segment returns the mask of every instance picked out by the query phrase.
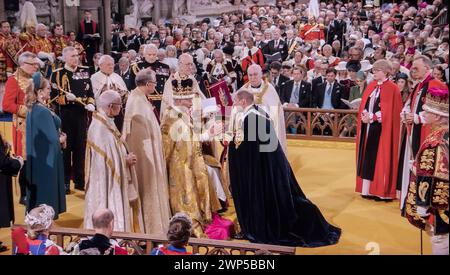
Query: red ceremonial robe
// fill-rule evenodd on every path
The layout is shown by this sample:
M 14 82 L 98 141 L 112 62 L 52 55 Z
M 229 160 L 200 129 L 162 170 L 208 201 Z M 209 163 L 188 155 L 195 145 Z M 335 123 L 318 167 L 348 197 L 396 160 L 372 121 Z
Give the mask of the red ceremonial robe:
M 396 84 L 389 80 L 380 85 L 380 97 L 381 119 L 382 128 L 380 136 L 378 149 L 376 159 L 374 177 L 371 183 L 369 193 L 380 198 L 396 198 L 396 184 L 398 164 L 399 131 L 400 127 L 400 113 L 402 109 L 402 100 L 400 91 Z M 361 104 L 358 112 L 357 125 L 356 154 L 358 166 L 365 152 L 361 152 L 361 159 L 358 158 L 361 145 L 366 143 L 367 139 L 365 136 L 361 136 L 361 115 L 371 94 L 375 91 L 377 85 L 377 81 L 372 81 L 367 87 L 363 95 Z M 362 178 L 357 175 L 356 184 L 356 192 L 362 193 Z
M 248 82 L 248 78 L 247 71 L 249 66 L 256 63 L 257 64 L 259 64 L 263 71 L 265 67 L 264 56 L 260 48 L 257 51 L 253 53 L 253 50 L 251 57 L 247 55 L 243 60 L 242 58 L 241 64 L 242 70 L 244 74 L 243 79 L 244 79 L 244 83 L 246 83 Z
M 25 121 L 27 110 L 24 102 L 25 96 L 25 91 L 29 84 L 31 76 L 27 74 L 19 68 L 14 75 L 10 76 L 7 81 L 5 88 L 5 92 L 2 104 L 3 111 L 13 114 L 13 145 L 15 154 L 22 157 L 26 158 L 25 145 L 25 128 L 26 130 Z

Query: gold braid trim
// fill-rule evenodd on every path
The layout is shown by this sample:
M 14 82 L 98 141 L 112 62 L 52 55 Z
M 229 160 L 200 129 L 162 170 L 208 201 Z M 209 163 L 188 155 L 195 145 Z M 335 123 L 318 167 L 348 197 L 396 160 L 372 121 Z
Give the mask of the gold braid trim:
M 113 161 L 108 157 L 106 153 L 102 150 L 95 144 L 92 141 L 88 140 L 86 144 L 87 150 L 90 150 L 91 148 L 96 152 L 102 156 L 105 160 L 106 164 L 110 167 L 113 177 L 116 181 L 120 183 L 121 182 L 121 178 L 120 175 L 118 175 L 113 164 Z
M 445 210 L 438 210 L 438 213 L 441 219 L 447 224 L 449 224 L 449 217 L 445 214 Z
M 417 211 L 416 200 L 416 184 L 413 178 L 410 182 L 409 189 L 407 195 L 405 207 L 407 217 L 408 217 L 413 224 L 417 226 L 419 223 L 423 226 L 425 226 L 426 222 L 422 217 L 418 215 Z
M 269 87 L 267 79 L 265 80 L 264 80 L 262 85 L 263 85 L 262 91 L 259 93 L 255 93 L 254 96 L 255 100 L 255 104 L 262 104 L 262 99 L 266 93 Z M 250 82 L 247 82 L 244 86 L 244 88 L 249 88 L 250 84 Z

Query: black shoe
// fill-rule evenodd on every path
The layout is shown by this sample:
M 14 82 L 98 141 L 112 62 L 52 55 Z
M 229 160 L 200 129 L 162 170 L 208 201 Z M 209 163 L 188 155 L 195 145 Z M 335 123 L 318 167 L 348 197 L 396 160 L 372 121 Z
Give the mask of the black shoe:
M 361 195 L 361 197 L 365 199 L 370 199 L 368 200 L 372 199 L 376 199 L 376 197 L 369 195 Z
M 3 245 L 0 245 L 0 252 L 4 252 L 8 250 L 8 247 Z
M 392 199 L 383 198 L 375 197 L 374 200 L 380 202 L 378 201 L 391 202 L 394 200 Z
M 65 194 L 68 195 L 71 193 L 70 186 L 71 185 L 65 185 Z
M 27 201 L 25 196 L 24 196 L 20 198 L 19 203 L 20 204 L 24 205 L 25 207 L 26 205 L 26 201 Z
M 239 232 L 234 235 L 234 239 L 238 240 L 242 240 L 246 238 L 245 237 L 242 233 L 243 232 Z

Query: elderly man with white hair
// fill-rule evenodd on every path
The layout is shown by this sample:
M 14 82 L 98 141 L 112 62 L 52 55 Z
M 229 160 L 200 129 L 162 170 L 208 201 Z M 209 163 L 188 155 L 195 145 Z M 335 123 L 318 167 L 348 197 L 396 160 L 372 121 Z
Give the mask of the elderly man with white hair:
M 19 66 L 14 74 L 7 79 L 5 86 L 2 107 L 3 111 L 13 114 L 12 136 L 13 138 L 14 151 L 16 156 L 26 157 L 26 151 L 25 147 L 26 141 L 26 124 L 27 108 L 25 105 L 25 93 L 33 74 L 39 69 L 39 61 L 35 54 L 27 51 L 19 55 L 18 61 Z M 27 184 L 26 173 L 20 173 L 19 182 L 21 196 L 20 203 L 25 205 L 26 195 L 26 186 Z
M 272 84 L 262 79 L 262 70 L 260 66 L 255 64 L 249 66 L 247 73 L 248 73 L 249 82 L 243 86 L 240 90 L 247 90 L 254 95 L 254 100 L 256 105 L 260 106 L 262 110 L 267 113 L 269 117 L 273 123 L 273 127 L 275 130 L 280 143 L 285 153 L 287 152 L 286 141 L 286 130 L 284 117 L 284 113 L 279 96 Z
M 44 77 L 50 77 L 51 71 L 52 70 L 51 66 L 55 60 L 55 54 L 53 50 L 53 45 L 47 37 L 48 27 L 41 23 L 36 26 L 36 34 L 35 51 L 39 59 L 43 61 L 47 65 L 43 69 Z
M 115 214 L 114 227 L 116 231 L 131 232 L 135 231 L 143 232 L 143 224 L 142 215 L 138 193 L 138 189 L 136 175 L 134 169 L 137 160 L 135 154 L 128 152 L 125 144 L 121 138 L 120 133 L 114 123 L 114 119 L 121 111 L 122 106 L 121 97 L 117 91 L 111 90 L 105 90 L 97 99 L 97 103 L 98 111 L 93 114 L 87 137 L 86 160 L 86 171 L 87 175 L 85 205 L 84 227 L 88 229 L 94 229 L 91 217 L 98 208 L 108 208 Z
M 287 45 L 285 41 L 281 39 L 281 33 L 280 29 L 276 28 L 273 32 L 273 40 L 269 41 L 268 45 L 267 46 L 267 54 L 272 55 L 279 53 L 280 55 L 281 60 L 277 60 L 279 61 L 286 60 L 286 59 L 288 55 L 288 49 Z
M 92 87 L 95 99 L 96 101 L 102 93 L 107 90 L 113 90 L 118 92 L 122 97 L 122 99 L 125 103 L 129 92 L 125 83 L 121 76 L 114 72 L 114 59 L 109 55 L 102 55 L 98 62 L 100 70 L 91 76 Z M 121 130 L 123 123 L 123 112 L 121 112 L 115 117 L 115 122 L 118 129 Z
M 191 86 L 192 90 L 199 95 L 201 99 L 206 99 L 205 95 L 201 91 L 197 81 L 191 74 L 194 64 L 193 57 L 187 53 L 183 53 L 178 60 L 178 64 L 179 70 L 175 74 L 171 75 L 167 81 L 164 86 L 164 92 L 162 96 L 160 115 L 161 120 L 163 119 L 165 111 L 168 107 L 173 105 L 173 96 L 174 86 L 179 84 L 183 85 L 187 85 Z
M 132 65 L 130 79 L 133 90 L 136 87 L 135 82 L 136 75 L 142 70 L 147 68 L 151 68 L 156 74 L 156 90 L 155 94 L 151 95 L 151 99 L 159 112 L 161 104 L 162 93 L 163 93 L 165 84 L 170 75 L 170 68 L 168 64 L 163 63 L 158 60 L 158 49 L 154 44 L 145 45 L 143 52 L 144 61 L 143 60 Z
M 296 51 L 299 47 L 300 45 L 299 40 L 296 36 L 296 35 L 292 29 L 286 31 L 286 42 L 288 51 L 288 55 L 287 59 L 293 59 Z
M 220 49 L 213 50 L 213 55 L 214 59 L 207 65 L 206 70 L 207 75 L 210 83 L 214 83 L 224 79 L 229 87 L 231 92 L 231 86 L 236 79 L 236 73 L 233 68 L 231 60 L 225 58 L 224 52 Z

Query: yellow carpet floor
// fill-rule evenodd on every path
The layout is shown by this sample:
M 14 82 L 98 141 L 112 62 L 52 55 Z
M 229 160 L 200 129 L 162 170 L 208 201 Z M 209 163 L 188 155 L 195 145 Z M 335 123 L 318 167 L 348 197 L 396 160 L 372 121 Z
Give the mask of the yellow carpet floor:
M 332 224 L 341 228 L 343 232 L 340 241 L 337 245 L 318 248 L 297 248 L 297 254 L 313 254 L 317 255 L 330 254 L 404 254 L 415 255 L 420 254 L 420 231 L 412 226 L 400 215 L 397 201 L 387 203 L 362 199 L 359 194 L 354 192 L 355 182 L 355 144 L 349 143 L 288 140 L 288 158 L 301 187 L 309 199 L 319 207 L 327 220 Z M 68 210 L 56 222 L 56 226 L 81 228 L 84 214 L 84 194 L 77 191 L 67 197 Z M 24 213 L 24 207 L 17 203 L 17 192 L 15 198 L 16 223 L 23 223 Z M 0 240 L 9 246 L 10 242 L 10 229 L 0 229 Z M 431 254 L 431 250 L 428 236 L 423 233 L 424 254 Z M 10 254 L 9 250 L 2 254 Z

